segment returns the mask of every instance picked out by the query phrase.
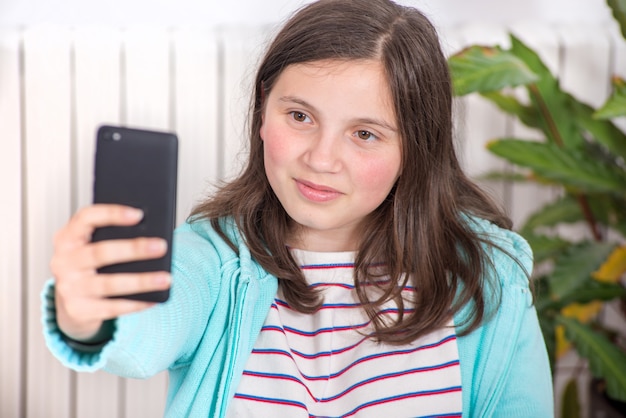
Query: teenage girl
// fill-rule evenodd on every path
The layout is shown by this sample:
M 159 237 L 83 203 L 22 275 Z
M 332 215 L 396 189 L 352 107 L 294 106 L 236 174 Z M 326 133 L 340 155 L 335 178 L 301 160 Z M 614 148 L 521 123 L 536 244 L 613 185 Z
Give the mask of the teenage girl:
M 57 234 L 51 266 L 54 277 L 44 291 L 46 338 L 51 351 L 66 365 L 78 371 L 103 369 L 122 376 L 145 378 L 167 369 L 170 375 L 166 417 L 403 417 L 416 416 L 459 417 L 548 417 L 553 415 L 551 378 L 547 356 L 528 284 L 533 259 L 528 245 L 510 229 L 512 223 L 461 170 L 453 147 L 450 76 L 435 29 L 420 11 L 385 0 L 320 0 L 299 10 L 275 37 L 262 60 L 255 79 L 249 135 L 249 161 L 241 174 L 202 202 L 175 234 L 172 272 L 104 275 L 96 272 L 103 265 L 162 256 L 164 242 L 149 238 L 89 243 L 93 229 L 107 225 L 130 225 L 140 221 L 142 213 L 133 208 L 99 204 L 81 209 Z M 110 296 L 165 289 L 171 286 L 170 301 L 155 305 Z

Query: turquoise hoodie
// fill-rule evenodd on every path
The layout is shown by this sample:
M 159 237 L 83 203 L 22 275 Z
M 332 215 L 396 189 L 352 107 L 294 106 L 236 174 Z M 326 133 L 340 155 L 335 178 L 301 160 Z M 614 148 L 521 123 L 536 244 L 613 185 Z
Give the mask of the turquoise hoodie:
M 113 339 L 97 352 L 91 353 L 75 350 L 65 343 L 57 326 L 54 305 L 54 281 L 49 281 L 42 294 L 43 321 L 46 343 L 53 354 L 66 366 L 77 371 L 93 371 L 101 369 L 124 377 L 147 378 L 167 369 L 170 373 L 165 417 L 224 417 L 242 375 L 244 367 L 277 291 L 277 279 L 263 270 L 252 258 L 248 249 L 234 226 L 228 225 L 227 233 L 238 247 L 238 254 L 231 249 L 212 228 L 209 222 L 199 221 L 178 228 L 175 234 L 172 272 L 173 282 L 170 300 L 151 309 L 116 319 Z M 457 341 L 460 358 L 464 417 L 520 417 L 537 418 L 554 417 L 552 383 L 548 359 L 525 271 L 532 270 L 532 255 L 527 243 L 517 234 L 497 227 L 485 221 L 472 219 L 473 225 L 497 244 L 503 251 L 490 249 L 489 254 L 494 267 L 487 281 L 499 285 L 500 305 L 487 322 L 466 336 L 459 337 Z M 466 307 L 454 317 L 458 325 L 468 313 L 470 307 Z M 517 257 L 520 264 L 512 260 L 505 251 Z

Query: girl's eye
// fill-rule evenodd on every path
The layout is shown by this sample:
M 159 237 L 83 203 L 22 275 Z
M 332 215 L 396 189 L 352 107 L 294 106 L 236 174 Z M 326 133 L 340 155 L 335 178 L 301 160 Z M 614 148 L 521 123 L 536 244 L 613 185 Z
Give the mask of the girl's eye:
M 357 137 L 362 140 L 368 140 L 375 139 L 376 137 L 374 134 L 366 130 L 360 130 L 356 132 Z
M 309 119 L 307 115 L 301 112 L 295 111 L 291 111 L 293 112 L 290 112 L 294 120 L 298 122 L 307 122 Z

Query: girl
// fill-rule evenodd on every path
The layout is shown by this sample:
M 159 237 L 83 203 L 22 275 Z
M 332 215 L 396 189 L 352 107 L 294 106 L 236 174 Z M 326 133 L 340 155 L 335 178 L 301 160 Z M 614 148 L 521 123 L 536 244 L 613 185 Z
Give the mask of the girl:
M 56 357 L 75 370 L 103 369 L 122 376 L 147 377 L 167 368 L 171 374 L 166 413 L 167 417 L 389 416 L 552 417 L 551 376 L 527 278 L 532 265 L 529 247 L 510 227 L 510 220 L 462 173 L 453 149 L 450 77 L 434 28 L 419 11 L 384 0 L 321 0 L 301 9 L 285 24 L 267 50 L 257 73 L 251 113 L 249 161 L 241 175 L 201 203 L 175 235 L 172 275 L 161 273 L 98 275 L 96 269 L 107 264 L 162 256 L 164 243 L 150 239 L 89 243 L 94 228 L 107 225 L 129 225 L 140 221 L 141 214 L 130 208 L 106 205 L 88 207 L 78 212 L 58 234 L 51 266 L 55 279 L 45 290 L 46 339 Z M 163 289 L 172 286 L 171 300 L 158 306 L 107 297 Z

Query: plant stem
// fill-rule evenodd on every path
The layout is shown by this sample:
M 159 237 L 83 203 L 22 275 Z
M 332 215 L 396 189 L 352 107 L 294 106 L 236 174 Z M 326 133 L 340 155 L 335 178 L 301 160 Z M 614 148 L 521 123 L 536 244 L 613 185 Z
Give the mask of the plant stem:
M 593 236 L 594 240 L 598 242 L 602 241 L 602 237 L 598 228 L 597 223 L 590 208 L 587 196 L 581 194 L 576 196 L 577 200 L 579 204 Z
M 534 98 L 546 123 L 548 132 L 550 133 L 554 141 L 560 148 L 564 148 L 564 142 L 547 106 L 536 84 L 530 84 L 528 87 L 529 92 Z M 581 194 L 576 196 L 579 204 L 593 236 L 594 240 L 598 242 L 602 240 L 602 237 L 598 228 L 598 226 L 592 211 L 591 211 L 587 196 Z
M 536 84 L 531 84 L 527 86 L 530 94 L 534 97 L 547 125 L 547 129 L 553 138 L 554 141 L 559 147 L 564 148 L 564 142 L 547 106 L 541 95 L 541 94 Z

